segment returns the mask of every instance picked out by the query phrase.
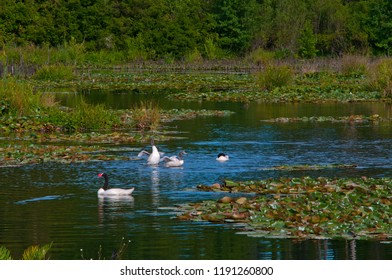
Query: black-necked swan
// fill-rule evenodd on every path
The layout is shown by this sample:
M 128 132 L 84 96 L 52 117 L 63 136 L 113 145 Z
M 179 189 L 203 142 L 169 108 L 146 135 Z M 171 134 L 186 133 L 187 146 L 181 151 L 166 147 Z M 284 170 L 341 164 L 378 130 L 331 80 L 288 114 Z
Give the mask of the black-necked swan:
M 104 186 L 98 190 L 98 196 L 118 196 L 131 195 L 135 188 L 124 189 L 120 188 L 112 188 L 108 189 L 109 179 L 107 174 L 105 173 L 100 173 L 99 172 L 98 177 L 102 177 L 105 179 Z
M 229 160 L 229 156 L 228 155 L 223 153 L 219 153 L 216 159 L 217 161 L 221 161 L 221 162 Z
M 179 167 L 183 165 L 184 163 L 183 155 L 184 155 L 188 154 L 184 151 L 180 151 L 178 155 L 179 156 L 174 156 L 168 157 L 166 156 L 161 159 L 164 161 L 165 161 L 165 166 L 168 167 Z
M 155 165 L 159 164 L 161 157 L 164 153 L 158 151 L 157 147 L 155 146 L 154 141 L 155 140 L 151 139 L 152 152 L 150 153 L 144 150 L 143 149 L 140 153 L 139 151 L 138 157 L 143 157 L 141 156 L 146 155 L 148 156 L 147 163 L 147 164 L 151 165 Z

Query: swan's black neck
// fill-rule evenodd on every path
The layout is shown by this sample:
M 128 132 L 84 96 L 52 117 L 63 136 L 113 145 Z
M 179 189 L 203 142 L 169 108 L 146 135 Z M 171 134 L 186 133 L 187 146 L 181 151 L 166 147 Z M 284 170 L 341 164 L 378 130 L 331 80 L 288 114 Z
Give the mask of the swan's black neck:
M 106 190 L 108 189 L 109 179 L 107 174 L 105 173 L 104 173 L 100 176 L 103 177 L 105 180 L 104 184 L 102 188 L 105 190 Z

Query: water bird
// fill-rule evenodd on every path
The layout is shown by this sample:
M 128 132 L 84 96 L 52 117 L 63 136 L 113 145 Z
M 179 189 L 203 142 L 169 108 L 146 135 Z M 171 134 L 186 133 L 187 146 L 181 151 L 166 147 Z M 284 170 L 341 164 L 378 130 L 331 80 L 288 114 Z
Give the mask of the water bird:
M 178 155 L 179 156 L 172 156 L 170 157 L 166 156 L 161 159 L 164 161 L 165 161 L 165 166 L 168 167 L 179 167 L 183 165 L 184 163 L 183 155 L 184 155 L 188 154 L 184 151 L 180 151 Z
M 152 152 L 150 153 L 144 150 L 143 149 L 140 153 L 139 151 L 138 157 L 143 157 L 141 156 L 148 155 L 147 164 L 151 165 L 155 165 L 159 164 L 161 157 L 164 153 L 158 151 L 157 147 L 155 146 L 154 141 L 155 140 L 151 139 Z
M 217 161 L 221 161 L 221 162 L 229 160 L 229 156 L 228 155 L 223 153 L 219 153 L 216 159 Z
M 108 175 L 105 173 L 100 173 L 99 172 L 98 177 L 103 177 L 105 180 L 103 187 L 101 187 L 98 191 L 98 196 L 118 196 L 131 195 L 135 188 L 124 189 L 120 188 L 108 188 L 109 180 Z

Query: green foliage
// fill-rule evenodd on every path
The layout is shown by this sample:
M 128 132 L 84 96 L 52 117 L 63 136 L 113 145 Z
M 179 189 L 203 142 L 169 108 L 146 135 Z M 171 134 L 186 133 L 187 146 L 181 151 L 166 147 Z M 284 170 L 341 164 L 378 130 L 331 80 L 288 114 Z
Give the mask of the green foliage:
M 258 85 L 263 89 L 269 90 L 273 90 L 274 88 L 286 86 L 290 84 L 293 80 L 294 74 L 292 70 L 289 66 L 285 65 L 268 65 L 264 70 L 257 73 L 256 77 Z
M 24 251 L 23 256 L 22 255 L 23 260 L 45 260 L 46 258 L 46 256 L 52 245 L 53 244 L 47 244 L 43 246 L 34 245 L 29 247 Z
M 9 250 L 3 246 L 0 246 L 0 260 L 10 260 L 12 259 L 11 254 Z
M 0 6 L 0 45 L 1 50 L 10 46 L 28 48 L 32 52 L 7 53 L 7 61 L 31 61 L 40 65 L 48 63 L 84 64 L 88 52 L 120 52 L 126 61 L 167 58 L 182 59 L 197 48 L 207 59 L 214 59 L 228 54 L 238 56 L 252 49 L 284 50 L 284 56 L 298 54 L 302 57 L 315 57 L 314 38 L 317 38 L 316 50 L 318 55 L 340 55 L 344 53 L 369 52 L 389 54 L 392 47 L 392 2 L 383 0 L 346 1 L 342 0 L 315 0 L 310 4 L 309 0 L 248 0 L 244 1 L 236 0 L 180 0 L 132 1 L 118 0 L 76 1 L 58 0 L 24 1 L 2 0 Z M 52 53 L 52 48 L 58 48 L 62 52 Z M 307 21 L 312 28 L 313 34 L 309 33 Z M 120 61 L 116 54 L 116 62 Z M 109 61 L 114 61 L 112 56 Z
M 51 248 L 52 247 L 52 243 L 44 245 L 43 246 L 33 245 L 29 247 L 23 252 L 22 259 L 25 260 L 43 260 L 47 259 L 47 254 Z M 9 250 L 3 246 L 0 246 L 0 260 L 10 260 L 12 259 L 11 254 Z
M 316 37 L 313 32 L 312 24 L 308 21 L 305 22 L 304 28 L 299 38 L 299 46 L 298 53 L 299 57 L 304 58 L 313 58 L 317 55 L 316 42 L 317 42 Z

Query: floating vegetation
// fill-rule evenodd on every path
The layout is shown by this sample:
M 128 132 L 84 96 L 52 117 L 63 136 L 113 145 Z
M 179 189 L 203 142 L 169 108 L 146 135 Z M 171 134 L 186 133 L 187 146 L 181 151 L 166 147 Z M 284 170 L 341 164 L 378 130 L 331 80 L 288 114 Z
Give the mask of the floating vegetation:
M 110 147 L 90 146 L 92 145 L 84 146 L 79 145 L 73 146 L 49 145 L 23 144 L 11 144 L 4 146 L 0 146 L 0 167 L 20 166 L 26 164 L 35 164 L 48 162 L 71 163 L 77 162 L 98 161 L 121 160 L 129 160 L 131 158 L 109 153 L 112 149 Z
M 203 221 L 225 223 L 243 223 L 242 232 L 254 236 L 272 238 L 325 239 L 335 238 L 354 239 L 367 239 L 390 240 L 392 236 L 392 210 L 391 206 L 392 182 L 391 178 L 348 178 L 334 179 L 321 177 L 317 178 L 305 177 L 301 178 L 284 178 L 242 182 L 237 182 L 226 180 L 221 184 L 215 184 L 209 188 L 200 186 L 197 188 L 207 191 L 249 192 L 259 194 L 253 198 L 224 196 L 217 201 L 206 201 L 178 206 L 183 213 L 177 216 L 180 220 Z
M 262 122 L 288 123 L 295 122 L 333 122 L 356 123 L 374 123 L 382 121 L 390 121 L 390 119 L 386 119 L 381 117 L 377 114 L 374 114 L 370 116 L 358 115 L 353 115 L 340 117 L 324 116 L 301 117 L 295 117 L 291 118 L 285 117 L 273 118 L 275 119 L 262 120 Z
M 355 164 L 330 164 L 326 165 L 285 165 L 275 166 L 271 167 L 261 168 L 261 170 L 277 170 L 296 171 L 314 170 L 333 169 L 348 169 L 355 168 L 358 166 Z

